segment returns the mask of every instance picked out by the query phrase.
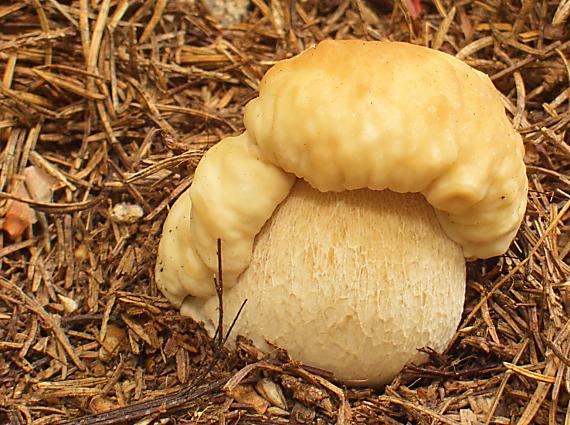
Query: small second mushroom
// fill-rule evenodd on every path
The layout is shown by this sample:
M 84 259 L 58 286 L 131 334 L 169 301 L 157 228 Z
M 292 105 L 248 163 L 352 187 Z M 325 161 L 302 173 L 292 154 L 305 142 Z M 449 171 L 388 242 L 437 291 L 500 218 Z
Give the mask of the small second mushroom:
M 404 43 L 348 41 L 325 41 L 293 58 L 278 63 L 263 77 L 259 97 L 246 106 L 244 134 L 223 140 L 206 153 L 196 171 L 192 187 L 176 201 L 165 223 L 156 270 L 156 281 L 163 293 L 186 314 L 202 321 L 212 334 L 216 326 L 217 302 L 212 278 L 217 269 L 217 239 L 223 240 L 224 313 L 227 327 L 245 298 L 249 300 L 237 323 L 233 335 L 244 335 L 269 352 L 272 343 L 288 350 L 293 358 L 333 372 L 340 380 L 376 386 L 390 381 L 406 363 L 423 361 L 422 346 L 442 350 L 452 337 L 461 318 L 465 287 L 465 258 L 486 258 L 505 253 L 518 228 L 525 210 L 527 186 L 521 138 L 510 126 L 499 95 L 488 78 L 447 54 Z

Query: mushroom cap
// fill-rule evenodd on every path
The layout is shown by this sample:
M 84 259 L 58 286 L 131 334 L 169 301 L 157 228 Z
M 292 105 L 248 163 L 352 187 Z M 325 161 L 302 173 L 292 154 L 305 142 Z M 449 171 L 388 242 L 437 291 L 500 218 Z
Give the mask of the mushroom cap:
M 320 193 L 301 180 L 297 180 L 287 199 L 281 203 L 256 238 L 251 262 L 234 287 L 223 290 L 224 330 L 228 329 L 244 299 L 248 300 L 235 324 L 230 342 L 239 334 L 252 339 L 256 346 L 268 352 L 273 351 L 266 341 L 286 349 L 295 360 L 333 372 L 337 378 L 354 384 L 379 386 L 390 381 L 406 363 L 424 361 L 426 356 L 416 350 L 425 346 L 441 352 L 454 334 L 462 314 L 465 288 L 465 261 L 460 246 L 445 235 L 431 207 L 421 194 L 400 194 L 390 191 L 361 190 Z M 214 336 L 218 318 L 218 299 L 214 296 L 209 298 L 187 297 L 181 308 L 181 313 L 203 322 L 210 335 Z
M 404 193 L 422 193 L 437 212 L 438 217 L 448 236 L 462 245 L 466 258 L 486 258 L 502 254 L 507 250 L 521 222 L 526 206 L 527 181 L 522 140 L 507 118 L 501 96 L 487 76 L 446 53 L 411 44 L 398 42 L 340 41 L 327 40 L 291 59 L 277 63 L 262 79 L 258 97 L 248 104 L 245 113 L 245 126 L 253 142 L 259 147 L 265 158 L 287 172 L 304 179 L 320 191 L 339 191 L 366 188 Z
M 205 296 L 215 294 L 212 278 L 217 269 L 217 238 L 223 241 L 224 285 L 231 288 L 251 260 L 254 239 L 279 203 L 287 196 L 297 176 L 321 191 L 340 191 L 364 188 L 423 194 L 432 207 L 447 236 L 460 245 L 466 258 L 486 258 L 504 253 L 514 237 L 525 212 L 527 187 L 522 140 L 509 123 L 500 97 L 488 77 L 447 54 L 407 43 L 329 40 L 275 65 L 262 80 L 259 97 L 247 104 L 245 115 L 246 130 L 241 136 L 224 139 L 206 153 L 196 170 L 192 186 L 173 207 L 164 227 L 156 270 L 156 280 L 160 289 L 178 307 L 186 295 Z M 180 223 L 180 208 L 191 209 L 189 222 Z

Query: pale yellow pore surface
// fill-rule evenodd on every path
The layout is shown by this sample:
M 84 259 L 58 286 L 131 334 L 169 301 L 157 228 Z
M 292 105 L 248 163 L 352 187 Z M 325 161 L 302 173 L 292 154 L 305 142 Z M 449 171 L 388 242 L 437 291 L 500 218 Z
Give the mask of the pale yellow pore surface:
M 215 293 L 213 279 L 217 271 L 217 238 L 223 239 L 223 276 L 224 286 L 233 286 L 236 278 L 249 264 L 254 238 L 280 202 L 287 196 L 295 178 L 262 158 L 257 147 L 244 134 L 238 137 L 230 137 L 223 140 L 210 149 L 201 160 L 195 173 L 192 186 L 175 202 L 165 222 L 158 252 L 158 258 L 155 270 L 157 285 L 170 301 L 178 307 L 186 295 L 205 297 Z
M 488 77 L 447 54 L 406 43 L 349 41 L 332 41 L 328 40 L 291 59 L 277 63 L 262 79 L 259 97 L 248 104 L 245 115 L 245 125 L 249 135 L 267 159 L 286 171 L 304 179 L 320 191 L 339 191 L 362 188 L 422 193 L 435 209 L 441 224 L 448 235 L 462 246 L 466 257 L 486 258 L 504 253 L 514 237 L 525 211 L 527 186 L 521 137 L 511 128 L 499 95 Z
M 459 322 L 463 306 L 465 285 L 465 263 L 460 246 L 448 238 L 441 228 L 433 210 L 421 195 L 363 190 L 321 194 L 299 179 L 286 200 L 281 204 L 256 238 L 252 260 L 233 288 L 224 290 L 224 314 L 226 330 L 244 299 L 248 301 L 236 324 L 233 336 L 240 334 L 253 339 L 260 348 L 269 349 L 264 339 L 286 349 L 295 359 L 334 372 L 340 379 L 363 380 L 361 384 L 380 385 L 392 379 L 406 363 L 424 359 L 415 349 L 429 346 L 441 352 L 454 333 Z M 203 321 L 212 335 L 217 324 L 217 300 L 215 296 L 208 299 L 188 297 L 182 307 L 181 313 Z

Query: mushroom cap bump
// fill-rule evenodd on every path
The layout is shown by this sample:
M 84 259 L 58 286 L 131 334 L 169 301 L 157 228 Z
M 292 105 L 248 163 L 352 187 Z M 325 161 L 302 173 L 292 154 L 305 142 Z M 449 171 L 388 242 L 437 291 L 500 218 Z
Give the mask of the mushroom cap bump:
M 212 292 L 212 271 L 206 267 L 196 251 L 190 230 L 190 215 L 192 208 L 190 191 L 183 192 L 173 205 L 164 223 L 162 236 L 159 244 L 157 260 L 155 268 L 155 280 L 158 287 L 165 297 L 174 305 L 179 308 L 184 298 L 190 295 L 201 297 L 209 297 Z
M 179 306 L 187 295 L 203 297 L 215 294 L 212 277 L 217 270 L 217 238 L 223 239 L 223 286 L 232 287 L 237 277 L 249 265 L 254 237 L 270 217 L 274 209 L 288 194 L 295 178 L 262 158 L 258 148 L 245 133 L 240 136 L 226 138 L 211 148 L 203 157 L 195 172 L 192 185 L 174 204 L 163 226 L 163 235 L 159 245 L 156 269 L 156 281 L 159 288 L 174 305 Z

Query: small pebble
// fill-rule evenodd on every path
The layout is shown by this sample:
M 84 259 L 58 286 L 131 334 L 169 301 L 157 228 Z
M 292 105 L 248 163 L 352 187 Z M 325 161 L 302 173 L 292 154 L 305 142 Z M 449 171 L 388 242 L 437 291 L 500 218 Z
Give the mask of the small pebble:
M 111 218 L 114 222 L 132 224 L 136 222 L 144 215 L 144 211 L 142 207 L 136 204 L 124 203 L 119 203 L 114 206 L 111 212 Z
M 282 390 L 280 386 L 271 380 L 267 378 L 263 378 L 258 381 L 256 385 L 256 389 L 258 393 L 273 405 L 282 409 L 285 410 L 287 409 L 287 403 Z
M 234 398 L 237 402 L 251 406 L 256 412 L 260 414 L 264 414 L 269 406 L 269 402 L 260 396 L 258 394 L 250 385 L 239 385 L 229 392 L 229 395 Z
M 89 409 L 94 413 L 99 413 L 111 410 L 117 408 L 118 406 L 117 404 L 108 398 L 100 396 L 96 396 L 89 402 Z
M 74 299 L 61 295 L 57 294 L 63 306 L 65 312 L 69 314 L 72 313 L 78 309 L 78 304 Z
M 102 346 L 99 351 L 99 356 L 100 360 L 104 361 L 108 361 L 117 355 L 121 349 L 120 344 L 122 344 L 127 336 L 126 331 L 122 328 L 115 325 L 108 325 L 106 334 L 104 339 L 102 342 Z

